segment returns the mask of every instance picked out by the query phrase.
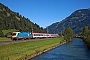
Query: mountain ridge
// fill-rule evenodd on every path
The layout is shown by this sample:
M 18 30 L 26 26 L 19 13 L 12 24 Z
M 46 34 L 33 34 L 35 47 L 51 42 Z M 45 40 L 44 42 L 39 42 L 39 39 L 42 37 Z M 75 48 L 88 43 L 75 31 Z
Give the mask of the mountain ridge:
M 90 25 L 90 8 L 88 9 L 80 9 L 73 12 L 72 14 L 61 21 L 57 23 L 57 22 L 47 27 L 46 30 L 48 27 L 48 31 L 51 33 L 57 33 L 62 31 L 63 33 L 65 29 L 69 27 L 71 27 L 74 31 L 77 35 L 78 34 L 82 32 L 84 26 L 86 26 Z M 51 29 L 52 28 L 54 29 Z

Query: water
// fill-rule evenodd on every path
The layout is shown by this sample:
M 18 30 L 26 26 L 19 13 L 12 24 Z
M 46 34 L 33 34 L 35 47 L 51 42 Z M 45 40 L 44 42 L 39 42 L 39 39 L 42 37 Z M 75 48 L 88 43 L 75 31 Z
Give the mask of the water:
M 90 60 L 90 51 L 87 47 L 85 43 L 84 43 L 82 39 L 76 38 L 74 38 L 72 42 L 65 44 L 54 49 L 47 52 L 36 57 L 30 60 Z

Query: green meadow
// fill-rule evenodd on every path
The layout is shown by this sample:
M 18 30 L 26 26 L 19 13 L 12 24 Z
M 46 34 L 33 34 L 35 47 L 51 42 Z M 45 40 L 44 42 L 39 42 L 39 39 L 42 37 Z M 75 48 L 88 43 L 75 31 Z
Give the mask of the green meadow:
M 10 29 L 8 30 L 2 30 L 2 31 L 4 34 L 5 35 L 10 32 L 15 32 L 17 30 L 15 29 Z
M 10 31 L 11 33 L 16 31 L 16 29 L 10 29 L 8 30 L 2 30 L 2 31 L 4 35 L 4 36 L 8 34 Z M 0 42 L 11 41 L 11 39 L 9 38 L 4 37 L 0 37 Z
M 13 41 L 9 38 L 3 37 L 0 37 L 0 42 L 11 41 Z
M 40 51 L 44 49 L 48 49 L 46 48 L 53 46 L 62 42 L 64 42 L 64 39 L 62 38 L 54 38 L 45 40 L 40 40 L 36 41 L 38 40 L 30 42 L 25 42 L 14 44 L 12 44 L 0 46 L 0 60 L 15 60 L 21 58 L 22 57 L 26 57 L 24 56 L 29 55 L 36 51 L 36 50 Z

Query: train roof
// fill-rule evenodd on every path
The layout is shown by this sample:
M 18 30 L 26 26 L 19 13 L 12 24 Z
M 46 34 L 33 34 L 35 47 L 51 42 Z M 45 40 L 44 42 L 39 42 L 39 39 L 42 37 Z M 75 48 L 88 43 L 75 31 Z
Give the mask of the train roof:
M 34 33 L 47 33 L 45 32 L 31 32 Z
M 49 34 L 51 33 L 39 32 L 32 32 L 33 35 L 34 33 L 37 34 Z

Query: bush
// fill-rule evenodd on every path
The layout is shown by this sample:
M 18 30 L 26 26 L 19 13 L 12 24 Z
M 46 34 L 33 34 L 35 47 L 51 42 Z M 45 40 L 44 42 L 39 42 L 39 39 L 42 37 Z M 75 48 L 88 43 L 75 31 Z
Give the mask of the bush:
M 9 32 L 4 36 L 10 38 L 12 34 L 12 32 Z
M 0 37 L 4 37 L 4 35 L 2 31 L 0 29 Z

